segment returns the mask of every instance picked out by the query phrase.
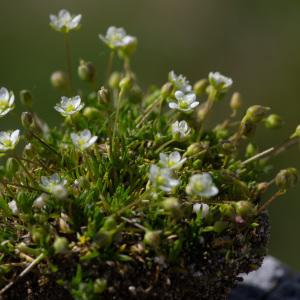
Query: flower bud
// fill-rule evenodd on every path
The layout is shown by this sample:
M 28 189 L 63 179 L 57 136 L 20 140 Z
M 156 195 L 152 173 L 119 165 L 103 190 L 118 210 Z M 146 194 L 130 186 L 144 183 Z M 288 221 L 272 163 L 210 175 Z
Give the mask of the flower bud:
M 23 126 L 23 127 L 29 129 L 27 128 L 33 127 L 34 123 L 34 117 L 32 113 L 28 112 L 22 112 L 21 117 L 21 122 Z
M 99 91 L 97 93 L 97 99 L 99 104 L 105 104 L 109 103 L 109 95 L 108 90 L 103 87 L 101 87 Z
M 119 88 L 119 84 L 121 79 L 121 74 L 118 72 L 113 72 L 110 76 L 108 83 L 109 87 L 113 89 L 117 89 Z
M 272 114 L 268 116 L 264 121 L 266 128 L 272 129 L 276 129 L 281 128 L 283 124 L 283 120 L 282 119 L 279 115 L 275 114 Z
M 31 91 L 25 90 L 21 90 L 20 93 L 20 100 L 23 105 L 29 108 L 33 107 L 32 106 L 33 100 L 32 101 L 32 96 L 30 92 Z
M 228 217 L 230 218 L 234 216 L 235 212 L 234 207 L 230 204 L 222 204 L 219 209 L 222 215 L 223 216 Z
M 125 91 L 130 89 L 131 88 L 133 84 L 133 80 L 131 76 L 126 76 L 120 81 L 119 85 L 120 89 Z
M 61 253 L 67 252 L 66 251 L 67 249 L 69 244 L 68 240 L 64 237 L 56 237 L 55 242 L 54 240 L 53 247 L 54 249 L 56 254 Z
M 300 137 L 300 125 L 298 125 L 295 131 L 291 136 L 290 138 L 295 138 Z
M 162 202 L 163 209 L 164 208 L 167 212 L 169 212 L 174 216 L 180 216 L 181 212 L 180 209 L 181 207 L 177 198 L 173 197 L 171 197 L 166 199 Z
M 12 157 L 11 157 L 7 159 L 6 164 L 6 168 L 8 175 L 13 176 L 11 175 L 15 175 L 15 174 L 18 170 L 19 169 L 19 165 L 16 159 Z
M 173 85 L 169 82 L 168 82 L 164 84 L 161 89 L 161 95 L 164 99 L 168 99 L 166 98 L 170 97 L 171 94 L 173 89 Z
M 94 283 L 94 291 L 96 294 L 100 294 L 104 292 L 106 290 L 107 286 L 107 280 L 103 278 L 97 278 Z
M 157 247 L 160 241 L 160 237 L 161 231 L 157 231 L 147 230 L 145 233 L 144 238 L 144 242 L 145 244 L 153 247 Z
M 244 118 L 244 119 L 252 121 L 254 123 L 259 123 L 266 115 L 270 109 L 269 107 L 266 107 L 258 105 L 254 105 L 254 106 L 249 107 L 247 111 L 246 115 Z
M 235 207 L 237 215 L 241 216 L 241 217 L 245 218 L 249 217 L 253 215 L 255 211 L 255 209 L 252 203 L 248 201 L 240 201 L 235 203 Z
M 253 145 L 255 144 L 249 143 L 246 148 L 245 154 L 246 158 L 247 156 L 248 158 L 253 156 L 257 154 L 258 150 L 257 146 Z
M 192 143 L 187 149 L 183 156 L 185 157 L 190 156 L 191 156 L 195 155 L 199 153 L 207 148 L 207 145 L 203 143 Z
M 207 79 L 202 79 L 198 81 L 194 84 L 193 89 L 196 95 L 199 96 L 200 96 L 205 93 L 207 87 L 209 83 Z
M 240 130 L 241 134 L 247 137 L 248 137 L 254 134 L 257 126 L 256 125 L 253 121 L 245 119 L 245 116 L 241 123 L 240 128 Z
M 89 107 L 86 107 L 83 111 L 83 116 L 84 116 L 89 120 L 95 119 L 99 118 L 100 114 L 100 112 L 97 108 L 88 106 Z
M 280 190 L 285 190 L 294 186 L 295 186 L 298 180 L 298 171 L 294 168 L 289 168 L 280 171 L 275 178 L 275 182 L 277 186 Z
M 53 87 L 59 89 L 63 89 L 67 87 L 68 85 L 68 79 L 66 73 L 62 71 L 57 71 L 53 73 L 52 74 L 50 80 Z
M 85 60 L 80 60 L 80 62 L 78 68 L 78 75 L 80 79 L 84 81 L 93 82 L 95 78 L 96 72 L 96 70 L 94 64 L 91 62 L 83 61 Z
M 242 105 L 242 101 L 241 94 L 239 92 L 235 92 L 235 94 L 234 92 L 231 98 L 230 105 L 230 106 L 233 111 L 238 111 L 236 110 L 240 109 L 241 105 Z

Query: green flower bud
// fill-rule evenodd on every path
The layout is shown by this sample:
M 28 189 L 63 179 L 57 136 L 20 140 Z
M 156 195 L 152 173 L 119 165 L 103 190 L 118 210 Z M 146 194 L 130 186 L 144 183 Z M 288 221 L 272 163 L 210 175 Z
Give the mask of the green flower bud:
M 180 212 L 181 207 L 177 198 L 173 197 L 172 197 L 165 199 L 162 203 L 163 208 L 168 212 L 169 212 L 174 216 L 180 216 L 181 212 L 181 210 Z
M 240 217 L 246 218 L 251 216 L 255 213 L 255 209 L 253 204 L 251 202 L 247 201 L 240 201 L 235 203 L 235 207 L 237 215 L 242 216 Z
M 68 85 L 68 78 L 64 71 L 57 71 L 53 73 L 52 74 L 50 80 L 53 87 L 59 89 L 63 89 L 67 87 Z
M 144 242 L 145 244 L 153 247 L 157 247 L 160 241 L 160 237 L 161 231 L 157 231 L 147 230 L 145 233 L 144 238 Z
M 97 278 L 94 283 L 94 291 L 96 294 L 100 294 L 104 292 L 107 288 L 107 280 L 103 278 Z
M 93 107 L 86 107 L 83 111 L 83 116 L 87 118 L 89 120 L 98 119 L 101 115 L 100 111 L 97 108 Z
M 32 113 L 28 112 L 22 112 L 21 117 L 21 122 L 24 128 L 28 128 L 33 127 L 35 123 L 34 121 L 34 117 Z
M 254 134 L 256 129 L 256 125 L 253 121 L 245 119 L 245 116 L 241 123 L 240 128 L 240 130 L 241 134 L 245 136 L 245 137 L 249 137 Z
M 285 190 L 294 186 L 295 186 L 298 180 L 298 171 L 294 168 L 289 168 L 280 171 L 275 178 L 275 182 L 277 186 L 280 190 Z
M 125 77 L 120 81 L 119 85 L 120 89 L 125 91 L 131 89 L 131 88 L 133 84 L 133 80 L 131 76 L 127 76 Z
M 169 82 L 168 82 L 164 84 L 161 89 L 161 95 L 164 99 L 168 99 L 166 98 L 170 97 L 171 94 L 173 90 L 173 85 Z
M 108 83 L 109 87 L 113 89 L 117 89 L 119 88 L 119 84 L 121 80 L 121 74 L 118 72 L 113 72 L 110 76 Z
M 266 128 L 272 129 L 276 129 L 281 128 L 283 124 L 283 120 L 282 119 L 279 115 L 275 114 L 270 114 L 264 121 L 264 125 L 265 123 Z
M 100 104 L 105 104 L 109 103 L 109 94 L 108 90 L 103 87 L 101 87 L 99 91 L 97 93 L 97 99 L 99 103 Z
M 186 157 L 195 155 L 208 148 L 207 144 L 203 143 L 192 143 L 187 149 L 183 156 Z
M 11 175 L 15 175 L 15 174 L 18 170 L 19 169 L 19 165 L 16 159 L 12 157 L 11 157 L 7 159 L 6 164 L 6 170 L 8 174 L 8 175 L 13 176 Z
M 29 108 L 33 107 L 32 106 L 33 100 L 32 101 L 32 96 L 30 92 L 31 91 L 25 90 L 21 90 L 20 93 L 20 100 L 23 105 Z
M 61 253 L 62 253 L 66 252 L 69 244 L 68 240 L 64 237 L 56 237 L 55 242 L 54 240 L 53 247 L 54 249 L 56 254 Z
M 240 109 L 241 105 L 242 105 L 242 101 L 241 94 L 239 92 L 235 92 L 235 94 L 234 92 L 231 98 L 230 105 L 230 106 L 233 111 L 238 111 L 236 110 Z
M 111 217 L 107 217 L 104 222 L 103 227 L 106 230 L 112 230 L 116 228 L 117 226 L 117 225 L 116 221 L 114 217 L 110 216 Z
M 78 67 L 78 75 L 81 80 L 85 81 L 92 82 L 95 80 L 96 70 L 94 64 L 91 62 L 83 61 L 85 60 L 80 60 L 80 63 Z
M 207 88 L 209 83 L 207 79 L 202 79 L 198 81 L 194 84 L 193 89 L 196 95 L 199 96 L 203 95 L 205 93 L 206 89 Z
M 258 153 L 258 149 L 257 146 L 253 145 L 255 144 L 249 143 L 246 148 L 245 155 L 247 157 L 251 157 Z
M 266 115 L 270 109 L 269 107 L 264 107 L 259 105 L 256 105 L 249 107 L 247 111 L 246 115 L 244 118 L 244 119 L 252 121 L 254 123 L 259 123 Z
M 295 131 L 291 136 L 290 138 L 295 138 L 300 137 L 300 125 L 298 125 Z
M 222 204 L 219 209 L 222 215 L 223 216 L 228 217 L 230 218 L 234 216 L 235 212 L 235 211 L 234 207 L 230 204 Z

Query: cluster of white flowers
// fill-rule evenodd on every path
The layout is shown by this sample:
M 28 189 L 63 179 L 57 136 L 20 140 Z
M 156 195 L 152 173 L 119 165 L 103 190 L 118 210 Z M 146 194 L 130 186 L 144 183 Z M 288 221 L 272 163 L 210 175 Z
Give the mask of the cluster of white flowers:
M 57 111 L 60 112 L 62 116 L 69 116 L 74 114 L 79 111 L 84 107 L 84 103 L 81 102 L 81 100 L 80 96 L 76 96 L 72 98 L 68 98 L 63 96 L 61 99 L 60 103 L 56 104 L 57 105 L 53 108 Z
M 98 137 L 96 136 L 92 136 L 90 130 L 86 129 L 78 133 L 71 133 L 71 139 L 75 147 L 82 151 L 88 148 L 94 144 L 97 140 Z
M 109 48 L 114 49 L 120 49 L 136 45 L 137 41 L 136 37 L 131 36 L 127 34 L 124 28 L 118 28 L 114 26 L 110 26 L 107 30 L 106 35 L 104 36 L 100 34 L 99 37 Z
M 76 30 L 80 28 L 80 22 L 82 17 L 81 14 L 73 16 L 70 12 L 64 9 L 63 9 L 59 11 L 57 16 L 51 14 L 50 17 L 50 26 L 55 30 L 60 32 L 67 33 L 71 31 Z

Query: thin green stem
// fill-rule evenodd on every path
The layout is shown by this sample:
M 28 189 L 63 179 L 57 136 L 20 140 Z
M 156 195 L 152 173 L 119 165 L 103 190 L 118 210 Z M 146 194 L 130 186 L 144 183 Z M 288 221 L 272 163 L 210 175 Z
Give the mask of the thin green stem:
M 73 89 L 72 76 L 72 69 L 71 56 L 71 52 L 70 41 L 69 34 L 65 32 L 64 37 L 66 53 L 66 57 L 67 71 L 69 82 L 70 91 L 72 94 Z
M 112 71 L 113 61 L 115 55 L 115 51 L 111 51 L 109 57 L 107 65 L 106 75 L 107 83 L 109 80 L 109 78 Z
M 257 213 L 258 214 L 265 210 L 271 203 L 273 203 L 274 200 L 281 196 L 285 194 L 285 191 L 277 191 L 274 195 L 269 198 L 262 206 L 258 208 Z
M 116 140 L 116 133 L 118 129 L 119 125 L 119 116 L 120 112 L 121 100 L 123 96 L 124 92 L 125 91 L 121 89 L 121 90 L 118 97 L 117 102 L 116 109 L 116 113 L 114 122 L 112 138 L 112 142 L 113 152 L 115 152 L 116 147 L 117 149 Z
M 159 153 L 166 147 L 172 143 L 176 141 L 173 139 L 170 140 L 166 142 L 158 148 L 155 152 L 155 153 Z

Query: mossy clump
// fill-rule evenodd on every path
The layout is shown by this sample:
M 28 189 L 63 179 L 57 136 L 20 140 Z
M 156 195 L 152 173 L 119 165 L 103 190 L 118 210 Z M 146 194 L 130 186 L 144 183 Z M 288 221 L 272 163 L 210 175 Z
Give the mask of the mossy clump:
M 0 150 L 4 157 L 0 171 L 0 253 L 0 295 L 7 299 L 146 299 L 225 299 L 231 289 L 239 280 L 239 274 L 257 269 L 266 253 L 269 228 L 266 208 L 297 181 L 297 171 L 291 167 L 274 174 L 270 166 L 270 159 L 300 141 L 296 130 L 284 143 L 261 152 L 254 142 L 255 131 L 263 124 L 270 130 L 282 126 L 280 117 L 270 117 L 269 108 L 258 105 L 251 106 L 244 115 L 240 114 L 242 103 L 240 93 L 234 92 L 228 105 L 229 117 L 213 126 L 206 125 L 208 118 L 219 101 L 226 101 L 233 83 L 231 79 L 216 72 L 196 82 L 193 88 L 184 76 L 170 72 L 167 82 L 160 87 L 152 86 L 145 91 L 139 86 L 137 78 L 130 66 L 130 58 L 137 46 L 137 38 L 127 35 L 123 28 L 109 27 L 106 36 L 99 36 L 110 49 L 107 78 L 99 85 L 95 64 L 89 61 L 80 60 L 78 75 L 86 84 L 83 90 L 75 88 L 72 81 L 69 36 L 71 31 L 80 27 L 81 15 L 73 16 L 63 9 L 58 16 L 51 16 L 51 27 L 65 35 L 69 72 L 57 71 L 51 77 L 52 86 L 61 90 L 61 101 L 53 108 L 63 116 L 63 123 L 51 128 L 33 111 L 35 99 L 28 90 L 20 92 L 21 103 L 29 110 L 21 114 L 22 129 L 0 132 Z M 0 91 L 0 115 L 4 116 L 14 109 L 15 95 L 3 87 Z M 113 62 L 116 55 L 124 64 L 124 69 L 115 72 Z M 274 186 L 279 189 L 265 200 L 265 191 Z

